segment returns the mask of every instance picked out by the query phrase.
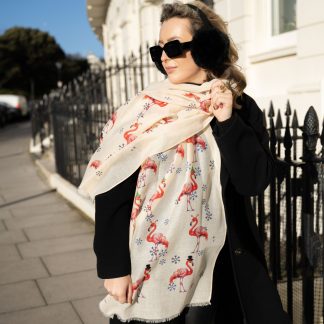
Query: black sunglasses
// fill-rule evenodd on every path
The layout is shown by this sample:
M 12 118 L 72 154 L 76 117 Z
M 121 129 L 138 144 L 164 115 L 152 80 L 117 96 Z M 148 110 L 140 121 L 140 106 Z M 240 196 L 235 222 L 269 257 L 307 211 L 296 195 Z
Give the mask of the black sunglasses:
M 149 48 L 151 57 L 153 62 L 160 62 L 161 60 L 162 52 L 165 51 L 165 52 L 169 58 L 173 58 L 181 55 L 185 50 L 190 50 L 192 41 L 185 42 L 181 43 L 180 42 L 179 40 L 174 40 L 169 42 L 168 42 L 164 45 L 163 49 L 160 45 L 153 46 Z

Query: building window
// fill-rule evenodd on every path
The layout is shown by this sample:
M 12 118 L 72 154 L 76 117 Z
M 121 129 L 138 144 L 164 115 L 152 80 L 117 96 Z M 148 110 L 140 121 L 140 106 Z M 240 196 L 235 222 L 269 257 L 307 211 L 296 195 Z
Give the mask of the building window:
M 271 0 L 272 24 L 272 36 L 279 35 L 296 29 L 296 0 Z

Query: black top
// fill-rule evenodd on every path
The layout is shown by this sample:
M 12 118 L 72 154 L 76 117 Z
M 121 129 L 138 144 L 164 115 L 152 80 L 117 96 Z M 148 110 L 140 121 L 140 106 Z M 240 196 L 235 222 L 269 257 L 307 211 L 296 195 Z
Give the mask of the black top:
M 115 278 L 125 276 L 131 273 L 131 265 L 129 249 L 129 232 L 130 218 L 136 186 L 138 176 L 140 169 L 139 167 L 132 175 L 109 191 L 95 196 L 95 234 L 93 244 L 94 251 L 97 258 L 97 271 L 98 277 L 104 279 Z M 229 128 L 236 116 L 233 109 L 232 117 L 220 123 L 216 118 L 213 118 L 210 124 L 212 128 L 214 136 L 217 134 L 219 136 Z

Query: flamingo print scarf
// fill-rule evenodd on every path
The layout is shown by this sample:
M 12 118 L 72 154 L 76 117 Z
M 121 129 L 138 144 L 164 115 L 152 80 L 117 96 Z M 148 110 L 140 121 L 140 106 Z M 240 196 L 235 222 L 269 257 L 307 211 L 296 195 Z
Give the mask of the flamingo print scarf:
M 90 197 L 94 203 L 95 195 L 108 191 L 131 175 L 140 167 L 130 218 L 129 237 L 129 246 L 131 258 L 131 276 L 133 284 L 133 299 L 131 304 L 121 304 L 109 295 L 99 302 L 99 308 L 105 317 L 113 317 L 115 313 L 121 321 L 139 320 L 146 322 L 164 322 L 178 316 L 186 306 L 199 306 L 210 305 L 212 289 L 213 271 L 216 259 L 225 241 L 226 231 L 226 222 L 221 192 L 220 173 L 220 153 L 209 124 L 214 115 L 208 111 L 212 80 L 199 85 L 189 84 L 173 84 L 166 79 L 152 84 L 140 92 L 130 101 L 118 109 L 102 129 L 99 146 L 89 161 L 86 171 L 78 190 L 80 194 Z M 106 261 L 114 263 L 113 259 Z

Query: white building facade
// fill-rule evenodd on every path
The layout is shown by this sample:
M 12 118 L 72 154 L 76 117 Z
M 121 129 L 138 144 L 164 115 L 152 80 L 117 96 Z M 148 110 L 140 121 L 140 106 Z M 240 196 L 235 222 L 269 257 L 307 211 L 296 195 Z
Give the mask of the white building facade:
M 297 109 L 300 124 L 307 110 L 312 104 L 317 112 L 321 123 L 323 119 L 324 101 L 324 42 L 322 41 L 324 33 L 324 2 L 320 0 L 215 0 L 205 2 L 211 5 L 214 9 L 228 24 L 230 34 L 238 49 L 240 58 L 238 64 L 246 75 L 248 87 L 244 90 L 255 99 L 262 109 L 268 109 L 271 99 L 275 108 L 284 111 L 288 98 L 292 109 Z M 137 56 L 140 44 L 145 45 L 148 41 L 150 45 L 156 44 L 159 31 L 159 21 L 162 3 L 172 3 L 172 0 L 87 0 L 87 9 L 89 21 L 98 37 L 103 43 L 105 51 L 104 55 L 107 65 L 110 59 L 121 58 L 132 53 Z

